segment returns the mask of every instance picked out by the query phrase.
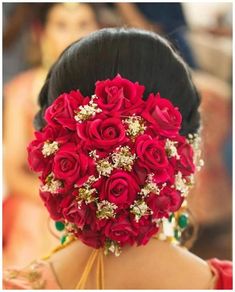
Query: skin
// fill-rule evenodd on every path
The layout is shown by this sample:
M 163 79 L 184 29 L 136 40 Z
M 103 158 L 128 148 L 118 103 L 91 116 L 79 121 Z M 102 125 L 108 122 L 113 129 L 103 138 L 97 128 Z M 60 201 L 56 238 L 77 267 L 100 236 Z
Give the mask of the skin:
M 213 275 L 207 263 L 187 250 L 169 243 L 161 241 L 152 238 L 147 245 L 138 247 L 125 247 L 119 257 L 111 255 L 104 257 L 104 265 L 105 289 L 133 289 L 207 289 L 211 287 Z M 55 253 L 50 257 L 49 261 L 52 265 L 58 282 L 62 289 L 74 289 L 81 276 L 92 249 L 78 241 L 75 241 L 63 249 Z M 93 268 L 91 272 L 86 285 L 86 289 L 95 289 L 96 285 L 95 279 L 96 268 Z
M 83 4 L 70 4 L 62 4 L 54 5 L 48 14 L 48 20 L 45 28 L 42 34 L 42 43 L 46 42 L 49 43 L 48 49 L 53 48 L 50 53 L 51 53 L 54 60 L 58 58 L 61 52 L 74 41 L 81 38 L 98 29 L 98 25 L 93 11 L 89 5 Z

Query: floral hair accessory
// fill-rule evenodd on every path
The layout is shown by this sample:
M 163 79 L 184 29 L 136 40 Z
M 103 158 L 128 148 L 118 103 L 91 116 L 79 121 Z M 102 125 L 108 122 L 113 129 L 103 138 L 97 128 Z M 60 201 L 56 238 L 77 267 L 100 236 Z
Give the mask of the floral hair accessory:
M 86 244 L 95 248 L 104 247 L 105 253 L 112 252 L 116 255 L 120 254 L 121 247 L 127 244 L 145 245 L 152 236 L 166 237 L 167 222 L 177 221 L 181 229 L 185 227 L 188 218 L 185 214 L 175 215 L 185 203 L 187 195 L 192 184 L 195 171 L 202 163 L 198 157 L 199 149 L 197 140 L 194 135 L 189 135 L 188 139 L 179 133 L 181 127 L 182 117 L 178 109 L 167 99 L 161 97 L 159 93 L 155 94 L 151 93 L 147 99 L 143 101 L 144 86 L 132 82 L 118 75 L 113 79 L 96 82 L 94 95 L 90 97 L 84 97 L 79 90 L 61 94 L 47 109 L 44 117 L 47 124 L 41 131 L 35 132 L 35 139 L 28 145 L 28 161 L 33 171 L 38 172 L 41 183 L 40 195 L 52 218 L 60 229 L 65 230 L 67 235 L 72 235 L 78 238 Z

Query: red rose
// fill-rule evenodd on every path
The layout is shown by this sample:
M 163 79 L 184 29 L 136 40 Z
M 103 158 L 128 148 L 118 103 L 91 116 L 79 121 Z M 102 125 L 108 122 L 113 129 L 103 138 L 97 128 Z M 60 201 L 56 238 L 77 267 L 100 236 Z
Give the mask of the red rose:
M 151 194 L 147 197 L 146 201 L 148 205 L 153 212 L 153 218 L 160 218 L 167 215 L 170 212 L 174 212 L 179 209 L 183 201 L 183 197 L 182 197 L 180 192 L 173 188 L 166 186 L 160 193 L 160 194 L 161 195 Z
M 174 140 L 176 143 L 178 158 L 174 157 L 169 158 L 169 161 L 176 174 L 180 171 L 183 175 L 184 176 L 188 176 L 194 173 L 196 169 L 193 159 L 194 159 L 194 152 L 192 146 L 189 144 L 184 136 L 177 136 Z
M 153 173 L 160 168 L 161 169 L 165 168 L 168 166 L 168 162 L 164 147 L 164 143 L 156 138 L 152 138 L 151 136 L 147 135 L 142 135 L 137 138 L 136 143 L 136 153 L 138 157 L 138 165 L 148 170 L 148 173 L 153 172 Z
M 160 227 L 156 226 L 156 223 L 150 221 L 152 220 L 148 219 L 150 218 L 142 217 L 137 224 L 138 224 L 138 234 L 136 238 L 137 245 L 143 245 L 147 244 L 151 237 L 158 232 L 159 228 Z
M 98 118 L 92 121 L 88 121 L 84 123 L 77 123 L 77 132 L 79 137 L 86 143 L 86 147 L 89 149 L 95 148 L 101 151 L 105 151 L 110 152 L 116 147 L 130 140 L 125 136 L 125 129 L 120 119 L 114 118 L 106 118 L 102 118 L 104 119 Z
M 167 182 L 171 184 L 173 184 L 175 179 L 174 174 L 174 170 L 170 164 L 165 168 L 160 168 L 155 170 L 154 172 L 153 181 L 157 184 Z M 142 167 L 137 163 L 135 163 L 133 167 L 133 171 L 136 177 L 138 184 L 142 186 L 145 184 L 147 177 L 148 171 L 146 168 Z
M 142 96 L 145 88 L 137 83 L 133 83 L 127 79 L 123 78 L 118 74 L 113 80 L 108 79 L 104 81 L 98 81 L 96 84 L 95 94 L 100 98 L 96 101 L 98 105 L 106 115 L 118 115 L 123 112 L 131 114 L 135 112 L 137 114 L 141 111 L 143 103 Z
M 169 184 L 173 184 L 175 180 L 174 171 L 174 170 L 170 164 L 166 167 L 167 168 L 161 169 L 156 170 L 155 174 L 154 175 L 154 181 L 158 184 L 168 182 Z
M 176 107 L 174 107 L 170 101 L 164 98 L 160 98 L 160 94 L 154 95 L 155 94 L 150 94 L 147 100 L 147 102 L 146 107 L 142 113 L 142 117 L 144 118 L 151 123 L 156 127 L 156 131 L 161 135 L 168 137 L 172 137 L 176 136 L 181 127 L 182 117 L 180 113 Z
M 109 222 L 106 226 L 104 230 L 105 235 L 112 240 L 116 241 L 117 242 L 122 246 L 126 244 L 128 244 L 133 245 L 135 241 L 135 238 L 138 234 L 138 229 L 133 225 L 131 223 L 129 219 L 126 215 L 122 215 L 120 216 L 114 220 Z
M 54 126 L 48 125 L 41 131 L 36 131 L 34 134 L 36 139 L 31 142 L 27 147 L 28 153 L 28 161 L 30 166 L 33 171 L 38 172 L 42 172 L 47 173 L 51 167 L 52 159 L 55 154 L 44 157 L 43 152 L 43 147 L 45 142 L 58 142 L 58 147 L 61 147 L 64 143 L 68 143 L 69 141 L 77 143 L 80 141 L 76 134 L 72 134 L 69 130 L 65 129 L 60 126 Z
M 142 167 L 139 166 L 138 163 L 134 163 L 133 168 L 133 172 L 136 178 L 138 185 L 142 186 L 144 185 L 147 178 L 148 172 L 148 170 L 146 168 Z
M 107 200 L 119 206 L 129 206 L 135 199 L 140 189 L 133 175 L 124 171 L 120 170 L 117 170 L 112 173 L 108 179 L 102 178 L 99 183 L 101 184 L 100 197 L 101 200 Z
M 47 125 L 41 130 L 43 131 L 37 131 L 34 133 L 37 140 L 42 142 L 47 141 L 56 141 L 61 144 L 66 143 L 69 141 L 72 141 L 76 139 L 75 136 L 78 136 L 69 130 L 64 128 L 60 125 L 54 126 L 56 125 Z
M 54 220 L 64 220 L 62 212 L 64 208 L 66 208 L 70 203 L 73 197 L 69 196 L 64 197 L 63 195 L 59 194 L 52 194 L 48 192 L 44 192 L 40 191 L 40 197 L 42 198 L 43 202 L 49 213 L 51 218 Z
M 78 207 L 78 203 L 77 201 L 73 201 L 67 208 L 64 208 L 63 213 L 64 218 L 70 222 L 76 224 L 77 227 L 82 229 L 84 226 L 89 215 L 89 207 L 84 203 L 80 204 L 82 205 Z
M 65 180 L 68 183 L 80 185 L 85 182 L 88 178 L 94 171 L 94 161 L 88 156 L 82 153 L 81 149 L 79 149 L 76 145 L 72 143 L 67 144 L 62 146 L 56 153 L 54 159 L 53 168 L 53 172 L 56 178 Z
M 40 171 L 47 172 L 48 172 L 51 166 L 51 159 L 48 155 L 48 157 L 44 157 L 42 153 L 43 142 L 37 140 L 33 140 L 28 146 L 27 148 L 28 154 L 28 162 L 30 166 L 31 169 L 36 172 L 42 172 Z
M 73 90 L 73 91 L 61 95 L 54 101 L 52 105 L 48 107 L 45 113 L 45 120 L 49 123 L 47 124 L 56 125 L 61 125 L 66 128 L 73 130 L 75 130 L 76 126 L 76 120 L 74 119 L 75 113 L 78 109 L 80 105 L 88 104 L 89 100 L 90 100 L 87 96 L 85 99 L 78 89 L 77 91 Z
M 196 171 L 195 166 L 193 161 L 193 157 L 194 153 L 192 147 L 186 141 L 185 143 L 179 146 L 178 149 L 178 153 L 180 156 L 180 158 L 181 159 L 177 160 L 177 167 L 178 171 L 182 172 L 183 175 L 186 176 L 190 175 Z
M 97 249 L 104 246 L 105 238 L 104 234 L 98 231 L 95 231 L 91 230 L 89 225 L 85 225 L 82 231 L 80 229 L 76 234 L 79 239 L 85 244 L 92 247 Z

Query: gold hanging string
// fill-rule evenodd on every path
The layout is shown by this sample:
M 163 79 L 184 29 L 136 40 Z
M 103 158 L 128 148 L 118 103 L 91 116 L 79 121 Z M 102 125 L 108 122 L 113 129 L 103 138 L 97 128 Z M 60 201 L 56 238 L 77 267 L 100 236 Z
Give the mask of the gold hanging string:
M 103 255 L 104 257 L 103 250 L 104 249 L 100 249 L 99 252 L 97 263 L 96 278 L 96 288 L 100 290 L 103 290 L 104 288 L 104 260 Z
M 81 290 L 85 288 L 86 283 L 92 268 L 95 261 L 97 259 L 96 281 L 96 285 L 97 289 L 104 289 L 104 253 L 103 248 L 99 248 L 101 249 L 94 249 L 91 254 L 88 260 L 82 275 L 78 283 L 75 288 L 76 290 L 79 289 Z M 68 237 L 65 243 L 60 245 L 56 247 L 47 255 L 43 257 L 42 256 L 42 260 L 48 260 L 53 254 L 62 249 L 63 249 L 75 240 L 75 237 L 71 236 L 72 237 Z
M 75 288 L 76 289 L 84 289 L 85 285 L 87 280 L 92 267 L 95 260 L 99 252 L 98 248 L 97 250 L 94 250 L 91 254 L 87 262 L 86 266 L 82 275 L 78 283 Z
M 65 243 L 61 244 L 60 245 L 55 247 L 49 254 L 43 257 L 42 256 L 42 260 L 47 260 L 56 252 L 62 249 L 63 249 L 75 240 L 75 237 L 72 236 L 67 238 Z
M 89 275 L 91 271 L 93 265 L 96 259 L 97 259 L 97 263 L 96 280 L 97 289 L 104 289 L 104 273 L 103 254 L 103 249 L 95 249 L 91 254 L 87 262 L 86 266 L 82 275 L 78 283 L 75 288 L 76 289 L 84 289 Z

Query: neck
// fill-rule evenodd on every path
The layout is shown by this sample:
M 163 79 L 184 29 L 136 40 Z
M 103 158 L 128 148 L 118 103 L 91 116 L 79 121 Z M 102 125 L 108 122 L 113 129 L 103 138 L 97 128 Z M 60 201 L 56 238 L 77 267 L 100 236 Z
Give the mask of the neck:
M 117 287 L 118 290 L 123 288 L 118 286 L 124 282 L 131 290 L 135 286 L 141 288 L 140 285 L 151 285 L 148 281 L 142 280 L 145 278 L 156 282 L 154 284 L 156 288 L 167 287 L 169 281 L 167 280 L 169 276 L 175 279 L 177 284 L 179 281 L 179 287 L 184 287 L 186 280 L 192 278 L 192 271 L 196 271 L 197 275 L 194 279 L 196 283 L 200 279 L 203 287 L 211 277 L 211 274 L 206 263 L 186 250 L 165 241 L 151 239 L 146 246 L 125 246 L 120 256 L 116 258 L 112 253 L 104 257 L 104 265 L 105 287 Z M 63 289 L 74 289 L 80 279 L 90 255 L 94 249 L 87 246 L 76 240 L 64 249 L 53 255 L 50 260 L 54 267 L 59 283 Z M 88 286 L 95 287 L 95 275 L 96 263 L 90 275 Z M 130 271 L 135 271 L 135 273 L 130 273 Z M 114 276 L 119 274 L 119 278 Z

